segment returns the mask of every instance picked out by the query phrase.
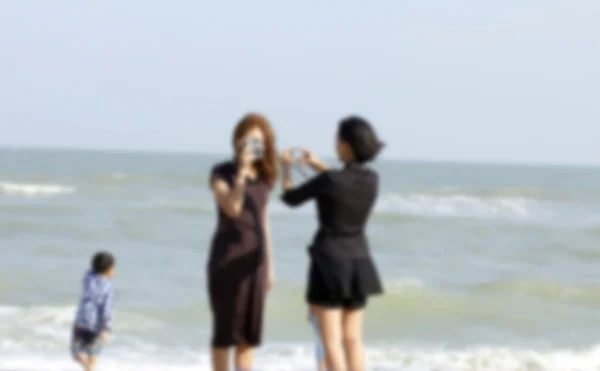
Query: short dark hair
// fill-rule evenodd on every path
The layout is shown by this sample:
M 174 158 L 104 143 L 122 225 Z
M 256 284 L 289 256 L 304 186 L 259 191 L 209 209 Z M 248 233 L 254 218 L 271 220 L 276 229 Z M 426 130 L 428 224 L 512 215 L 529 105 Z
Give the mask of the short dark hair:
M 354 115 L 342 119 L 339 124 L 338 137 L 349 145 L 354 153 L 355 161 L 359 163 L 365 163 L 374 160 L 380 152 L 384 145 L 378 138 L 371 124 L 365 119 L 359 116 Z
M 103 251 L 95 254 L 93 258 L 91 263 L 93 271 L 97 274 L 103 274 L 109 271 L 115 264 L 115 259 L 112 254 L 108 252 Z

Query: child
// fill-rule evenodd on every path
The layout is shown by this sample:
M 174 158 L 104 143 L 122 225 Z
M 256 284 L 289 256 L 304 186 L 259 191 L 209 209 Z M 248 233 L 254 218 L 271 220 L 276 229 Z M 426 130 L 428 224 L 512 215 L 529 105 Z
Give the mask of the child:
M 318 371 L 327 371 L 326 368 L 325 357 L 319 329 L 317 319 L 310 311 L 309 313 L 309 320 L 311 323 L 315 333 L 316 339 L 316 345 L 315 354 L 317 361 L 317 365 Z
M 100 252 L 94 255 L 91 264 L 91 270 L 86 273 L 83 280 L 83 293 L 78 307 L 72 336 L 71 351 L 75 360 L 82 365 L 85 371 L 93 371 L 96 361 L 96 357 L 100 354 L 103 345 L 106 341 L 108 333 L 111 329 L 114 289 L 110 279 L 115 275 L 115 258 L 109 252 Z

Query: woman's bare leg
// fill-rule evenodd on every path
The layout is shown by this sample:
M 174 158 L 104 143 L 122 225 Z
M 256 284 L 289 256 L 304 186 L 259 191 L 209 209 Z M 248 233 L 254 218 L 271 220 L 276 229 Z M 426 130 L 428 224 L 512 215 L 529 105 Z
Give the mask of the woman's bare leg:
M 81 365 L 84 370 L 87 370 L 88 368 L 88 358 L 85 354 L 81 353 L 77 353 L 79 354 L 74 355 L 74 359 Z
M 327 371 L 327 368 L 325 360 L 324 361 L 324 355 L 322 343 L 322 337 L 318 328 L 318 323 L 317 326 L 317 331 L 315 335 L 317 337 L 316 341 L 318 345 L 317 346 L 318 348 L 315 354 L 317 357 L 317 370 L 320 371 Z M 309 309 L 310 315 L 316 318 L 315 309 L 314 311 L 313 306 L 309 306 Z
M 211 354 L 212 362 L 212 371 L 229 371 L 229 348 L 212 348 Z
M 348 369 L 348 371 L 364 371 L 365 369 L 364 348 L 362 340 L 363 336 L 362 332 L 363 332 L 364 313 L 363 309 L 344 309 L 342 315 L 343 341 Z
M 318 306 L 312 306 L 314 313 L 317 318 L 324 348 L 327 367 L 328 371 L 346 371 L 345 359 L 342 346 L 342 310 Z
M 96 363 L 96 357 L 94 356 L 89 356 L 87 365 L 85 369 L 85 371 L 92 371 L 95 369 Z
M 243 371 L 251 371 L 254 363 L 254 347 L 247 344 L 241 344 L 236 347 L 235 352 L 235 364 L 236 370 Z
M 317 370 L 320 371 L 327 371 L 327 366 L 325 361 L 318 361 L 317 364 Z

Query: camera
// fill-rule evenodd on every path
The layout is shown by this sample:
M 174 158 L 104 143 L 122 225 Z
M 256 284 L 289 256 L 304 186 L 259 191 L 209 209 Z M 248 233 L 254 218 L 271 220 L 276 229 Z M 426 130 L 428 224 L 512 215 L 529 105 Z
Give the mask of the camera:
M 255 160 L 258 160 L 263 158 L 264 154 L 264 146 L 262 142 L 260 140 L 252 138 L 248 138 L 243 141 L 243 144 L 244 148 L 249 147 L 253 155 Z

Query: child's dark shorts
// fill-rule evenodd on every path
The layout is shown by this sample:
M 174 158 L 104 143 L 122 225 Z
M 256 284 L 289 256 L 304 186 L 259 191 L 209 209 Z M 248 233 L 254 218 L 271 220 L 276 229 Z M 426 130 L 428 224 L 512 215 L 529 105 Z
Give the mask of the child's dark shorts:
M 92 332 L 88 330 L 75 327 L 73 331 L 71 343 L 71 352 L 74 357 L 80 354 L 84 354 L 90 356 L 98 356 L 101 352 L 104 344 L 98 333 Z

